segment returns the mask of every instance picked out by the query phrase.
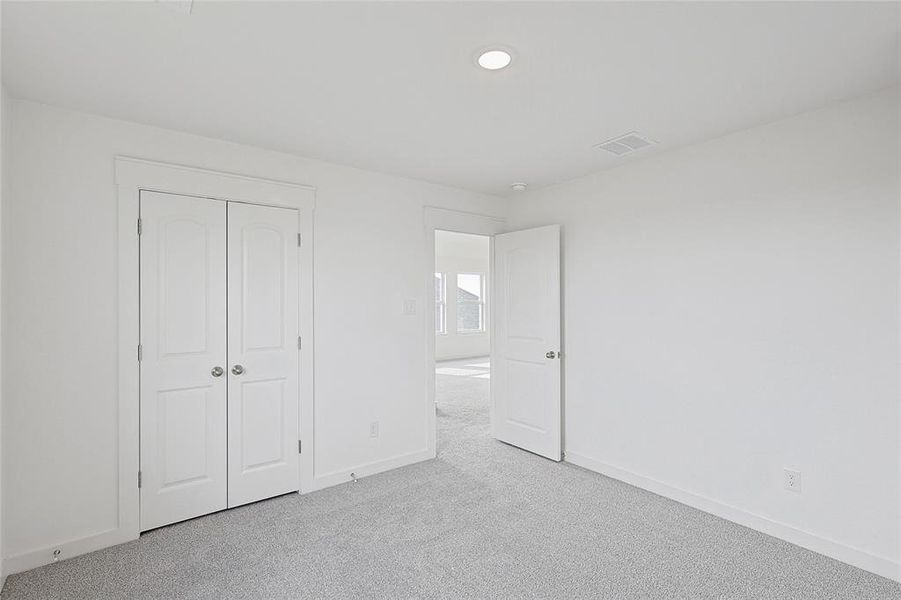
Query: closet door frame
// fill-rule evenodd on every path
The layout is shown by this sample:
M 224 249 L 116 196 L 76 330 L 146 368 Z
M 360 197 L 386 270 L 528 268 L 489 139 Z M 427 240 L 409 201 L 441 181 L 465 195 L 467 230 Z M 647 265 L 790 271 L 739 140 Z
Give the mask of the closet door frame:
M 314 399 L 313 374 L 313 213 L 315 205 L 315 188 L 310 186 L 122 156 L 115 157 L 115 177 L 118 199 L 118 513 L 113 528 L 95 537 L 96 547 L 83 549 L 89 551 L 136 539 L 140 528 L 140 497 L 138 483 L 140 464 L 139 447 L 140 371 L 138 359 L 138 346 L 140 342 L 139 261 L 139 199 L 141 190 L 293 209 L 297 211 L 299 237 L 298 258 L 299 303 L 298 311 L 299 333 L 303 342 L 299 351 L 299 430 L 302 443 L 298 472 L 299 493 L 313 492 L 314 439 L 313 416 Z

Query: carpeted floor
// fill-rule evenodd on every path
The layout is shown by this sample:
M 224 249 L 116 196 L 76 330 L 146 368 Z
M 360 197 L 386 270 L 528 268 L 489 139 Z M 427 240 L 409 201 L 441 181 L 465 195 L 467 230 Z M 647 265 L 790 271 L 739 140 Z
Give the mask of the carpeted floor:
M 517 598 L 825 600 L 901 599 L 900 585 L 602 476 L 565 464 L 556 464 L 488 438 L 488 385 L 486 360 L 440 365 L 438 378 L 439 458 L 305 496 L 289 495 L 153 531 L 133 542 L 9 577 L 2 599 L 203 598 Z

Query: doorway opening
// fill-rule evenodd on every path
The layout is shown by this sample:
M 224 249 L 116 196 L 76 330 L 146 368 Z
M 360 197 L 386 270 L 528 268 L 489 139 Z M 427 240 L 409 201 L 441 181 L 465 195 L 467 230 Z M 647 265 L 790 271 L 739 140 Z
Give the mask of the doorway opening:
M 439 230 L 435 230 L 434 309 L 435 349 L 435 402 L 437 434 L 437 453 L 452 452 L 455 445 L 471 443 L 473 438 L 486 439 L 491 437 L 490 423 L 491 349 L 490 297 L 491 271 L 490 236 Z

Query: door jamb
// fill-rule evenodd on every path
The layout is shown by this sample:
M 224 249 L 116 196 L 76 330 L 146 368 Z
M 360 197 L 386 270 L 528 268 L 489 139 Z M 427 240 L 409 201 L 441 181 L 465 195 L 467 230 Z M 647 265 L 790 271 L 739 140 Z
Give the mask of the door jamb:
M 426 271 L 424 278 L 427 302 L 427 306 L 423 308 L 426 343 L 425 359 L 426 379 L 425 409 L 426 413 L 428 452 L 433 459 L 437 453 L 437 426 L 435 402 L 435 354 L 436 338 L 433 308 L 431 304 L 434 300 L 435 246 L 436 230 L 489 236 L 489 242 L 488 317 L 490 342 L 492 349 L 494 342 L 494 303 L 490 301 L 494 296 L 494 279 L 493 274 L 494 252 L 494 241 L 493 236 L 506 231 L 506 220 L 502 217 L 465 212 L 435 207 L 425 206 L 424 210 Z M 491 386 L 492 435 L 494 434 L 493 425 L 493 386 Z
M 139 368 L 137 353 L 139 341 L 139 239 L 137 225 L 139 214 L 139 195 L 142 190 L 296 209 L 298 213 L 301 242 L 299 249 L 299 327 L 302 343 L 299 353 L 300 378 L 299 385 L 299 433 L 303 442 L 298 479 L 300 493 L 312 491 L 314 459 L 314 412 L 313 265 L 313 213 L 315 205 L 315 187 L 122 156 L 114 158 L 118 201 L 118 510 L 115 532 L 117 541 L 125 541 L 138 538 L 140 530 L 140 499 L 137 478 L 139 467 Z

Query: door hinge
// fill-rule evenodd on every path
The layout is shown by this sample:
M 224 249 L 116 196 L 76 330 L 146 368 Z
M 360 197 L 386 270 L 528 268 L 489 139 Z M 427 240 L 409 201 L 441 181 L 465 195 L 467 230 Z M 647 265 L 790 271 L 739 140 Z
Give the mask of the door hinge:
M 142 219 L 140 218 L 138 218 L 137 223 L 137 233 L 139 236 L 142 235 Z
M 139 362 L 142 361 L 142 346 L 140 343 L 137 348 L 137 358 Z
M 298 344 L 297 345 L 298 349 L 302 349 L 302 337 L 300 336 L 298 336 L 298 341 L 297 339 Z
M 298 454 L 302 454 L 302 441 L 300 440 L 298 440 Z
M 138 489 L 142 488 L 142 473 L 139 469 L 137 476 Z
M 297 235 L 297 244 L 299 248 L 302 244 L 301 243 L 301 235 L 299 232 Z

